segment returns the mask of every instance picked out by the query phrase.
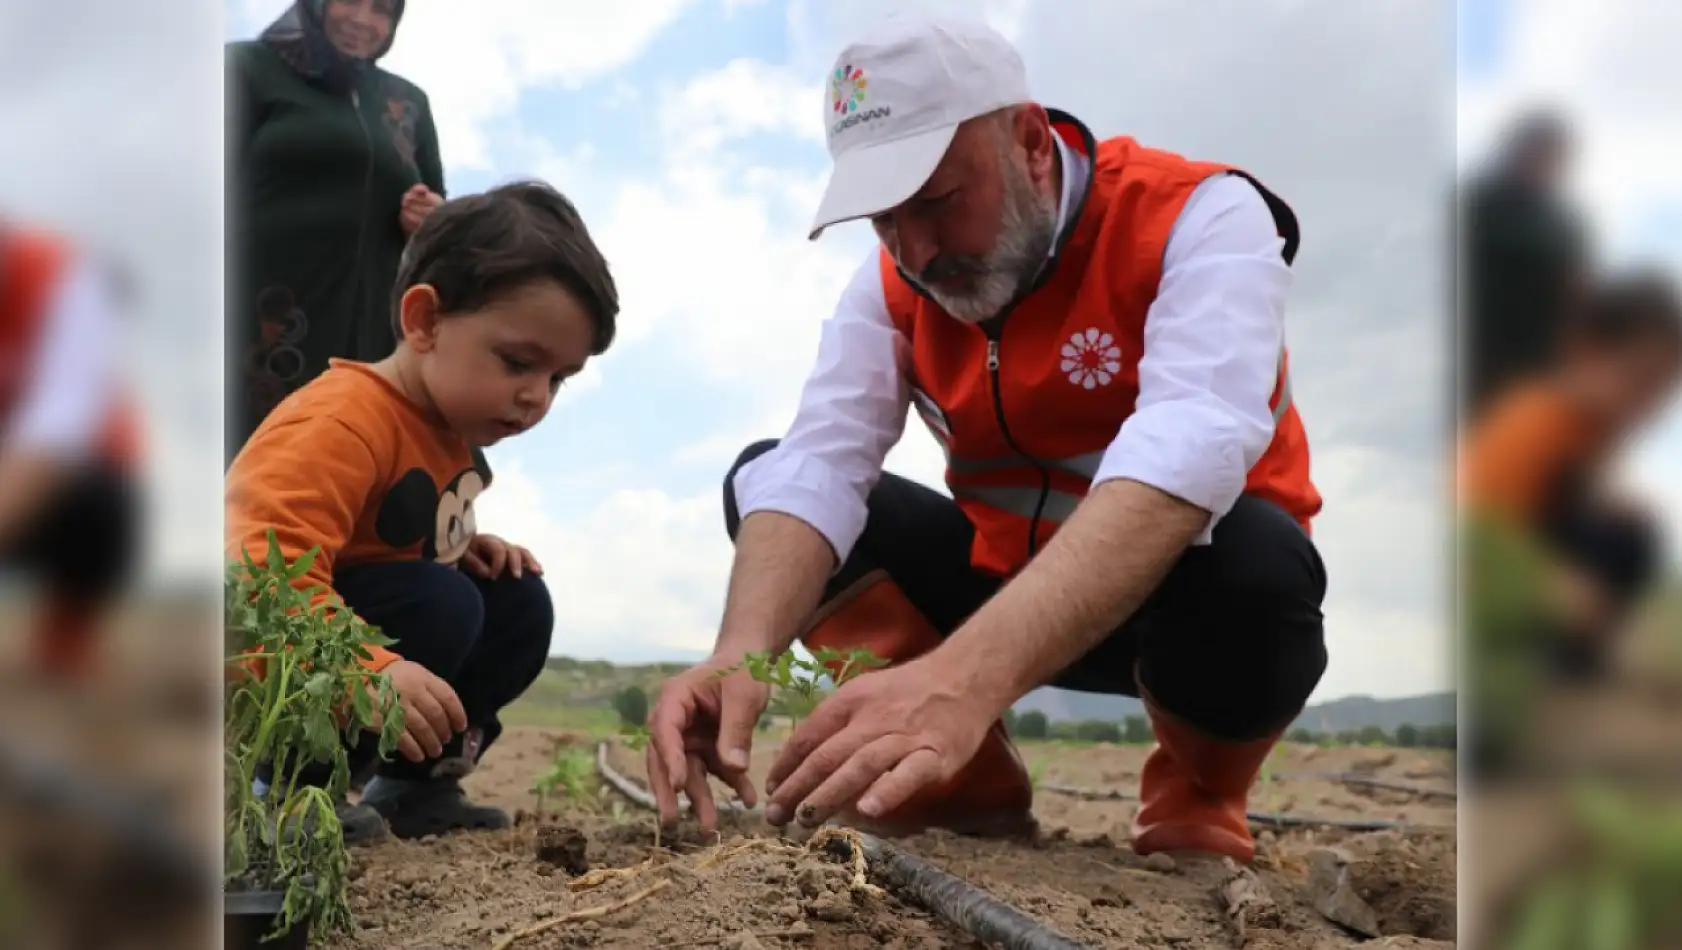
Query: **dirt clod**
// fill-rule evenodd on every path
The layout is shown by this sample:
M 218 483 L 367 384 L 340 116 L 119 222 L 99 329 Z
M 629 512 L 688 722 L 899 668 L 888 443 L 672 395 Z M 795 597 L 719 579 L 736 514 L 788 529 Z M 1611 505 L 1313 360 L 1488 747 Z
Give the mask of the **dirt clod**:
M 570 875 L 575 877 L 589 871 L 588 853 L 588 838 L 577 828 L 565 825 L 547 825 L 539 828 L 536 838 L 534 853 L 536 858 L 543 863 L 560 868 Z
M 806 906 L 807 913 L 819 920 L 835 923 L 844 923 L 852 920 L 856 917 L 855 909 L 847 899 L 833 894 L 826 893 L 811 900 Z
M 1307 886 L 1310 899 L 1314 907 L 1328 919 L 1367 937 L 1378 937 L 1380 933 L 1377 913 L 1361 896 L 1354 887 L 1349 869 L 1351 856 L 1339 849 L 1324 848 L 1315 850 L 1308 855 L 1310 874 Z
M 1177 863 L 1168 853 L 1158 852 L 1147 856 L 1144 860 L 1145 869 L 1164 874 L 1173 874 L 1177 868 Z

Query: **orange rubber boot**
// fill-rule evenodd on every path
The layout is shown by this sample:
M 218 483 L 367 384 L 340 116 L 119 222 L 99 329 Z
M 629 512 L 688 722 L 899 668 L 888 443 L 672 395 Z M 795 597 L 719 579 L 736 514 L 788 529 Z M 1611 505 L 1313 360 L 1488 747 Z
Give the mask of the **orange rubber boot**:
M 1280 734 L 1241 743 L 1207 736 L 1156 705 L 1147 697 L 1145 702 L 1158 744 L 1149 754 L 1141 778 L 1141 805 L 1130 828 L 1133 850 L 1141 856 L 1157 852 L 1196 851 L 1228 856 L 1245 865 L 1255 857 L 1255 846 L 1247 818 L 1247 794 Z
M 52 682 L 85 681 L 94 674 L 98 666 L 99 628 L 100 615 L 97 610 L 63 597 L 50 595 L 42 606 L 34 637 L 33 663 L 37 672 Z
M 997 837 L 1031 834 L 1035 827 L 1031 812 L 1033 783 L 1001 721 L 994 723 L 976 754 L 951 780 L 922 789 L 895 811 L 871 820 L 850 812 L 842 816 L 847 823 L 880 836 L 904 836 L 935 826 L 966 835 Z M 940 644 L 941 636 L 891 579 L 880 573 L 867 576 L 819 615 L 819 620 L 802 640 L 808 649 L 866 649 L 893 665 L 917 658 Z

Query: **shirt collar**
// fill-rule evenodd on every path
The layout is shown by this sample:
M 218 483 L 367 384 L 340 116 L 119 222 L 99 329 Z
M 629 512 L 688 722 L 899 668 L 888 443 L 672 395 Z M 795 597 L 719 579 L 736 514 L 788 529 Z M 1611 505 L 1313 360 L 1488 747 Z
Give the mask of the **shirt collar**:
M 1056 233 L 1060 236 L 1075 223 L 1069 218 L 1077 196 L 1083 193 L 1090 170 L 1090 158 L 1070 147 L 1061 135 L 1053 134 L 1059 164 L 1062 171 L 1062 185 L 1058 206 Z M 1048 252 L 1048 257 L 1054 257 L 1061 242 L 1054 242 L 1052 250 Z

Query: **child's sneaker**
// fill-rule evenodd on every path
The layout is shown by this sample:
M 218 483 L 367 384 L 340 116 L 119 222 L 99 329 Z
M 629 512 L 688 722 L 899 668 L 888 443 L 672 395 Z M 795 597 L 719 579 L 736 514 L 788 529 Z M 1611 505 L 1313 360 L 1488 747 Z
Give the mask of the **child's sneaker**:
M 346 801 L 335 804 L 335 813 L 341 824 L 344 842 L 348 846 L 373 843 L 385 839 L 389 832 L 383 817 L 373 808 L 365 804 L 354 804 Z
M 388 824 L 392 834 L 403 839 L 415 839 L 462 830 L 494 830 L 509 827 L 511 818 L 502 809 L 470 803 L 457 778 L 406 779 L 377 776 L 368 783 L 363 795 L 363 803 L 373 808 Z

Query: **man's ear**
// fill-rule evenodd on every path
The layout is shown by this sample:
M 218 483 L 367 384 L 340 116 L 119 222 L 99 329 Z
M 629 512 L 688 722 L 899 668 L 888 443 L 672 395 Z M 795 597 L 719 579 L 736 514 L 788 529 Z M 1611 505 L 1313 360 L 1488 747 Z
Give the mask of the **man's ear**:
M 1035 182 L 1049 180 L 1056 158 L 1056 133 L 1051 127 L 1050 118 L 1044 107 L 1037 103 L 1026 103 L 1016 107 L 1011 114 L 1011 119 L 1015 140 L 1025 151 L 1030 176 Z
M 439 299 L 436 290 L 428 284 L 417 284 L 406 290 L 400 299 L 400 324 L 403 340 L 417 352 L 428 352 L 435 343 L 440 314 Z

